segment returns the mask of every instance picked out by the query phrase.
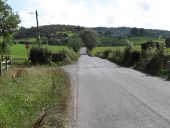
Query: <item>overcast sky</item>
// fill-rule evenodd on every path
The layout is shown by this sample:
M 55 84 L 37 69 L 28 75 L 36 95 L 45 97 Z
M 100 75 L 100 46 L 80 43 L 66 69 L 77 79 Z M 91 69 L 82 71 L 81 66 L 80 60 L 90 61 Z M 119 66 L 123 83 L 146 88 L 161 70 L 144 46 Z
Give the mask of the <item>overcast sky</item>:
M 8 0 L 9 5 L 15 10 L 13 11 L 19 12 L 20 17 L 22 21 L 20 26 L 30 27 L 36 25 L 35 16 L 34 14 L 29 14 L 37 9 L 40 17 L 39 19 L 40 25 L 55 24 L 61 24 L 78 25 L 88 27 L 106 26 L 107 27 L 119 27 L 123 26 L 134 27 L 141 27 L 146 28 L 159 29 L 170 30 L 170 0 Z

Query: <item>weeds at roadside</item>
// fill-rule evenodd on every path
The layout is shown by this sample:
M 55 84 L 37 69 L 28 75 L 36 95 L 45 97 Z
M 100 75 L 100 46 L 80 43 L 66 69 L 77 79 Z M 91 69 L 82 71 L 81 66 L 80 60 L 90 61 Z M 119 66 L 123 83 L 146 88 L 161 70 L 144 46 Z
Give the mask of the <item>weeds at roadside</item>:
M 0 78 L 0 83 L 1 81 L 0 88 L 0 128 L 12 127 L 16 127 L 20 128 L 27 127 L 33 127 L 37 121 L 37 117 L 38 118 L 44 109 L 47 115 L 42 119 L 40 123 L 40 127 L 49 124 L 54 124 L 53 120 L 48 120 L 50 114 L 48 115 L 49 112 L 53 113 L 56 113 L 57 116 L 51 118 L 56 119 L 58 124 L 61 128 L 65 126 L 64 121 L 65 123 L 65 114 L 67 106 L 67 99 L 69 96 L 70 81 L 69 80 L 68 75 L 59 69 L 37 67 L 35 68 L 26 69 L 18 68 L 20 69 L 14 68 L 12 69 L 6 74 Z

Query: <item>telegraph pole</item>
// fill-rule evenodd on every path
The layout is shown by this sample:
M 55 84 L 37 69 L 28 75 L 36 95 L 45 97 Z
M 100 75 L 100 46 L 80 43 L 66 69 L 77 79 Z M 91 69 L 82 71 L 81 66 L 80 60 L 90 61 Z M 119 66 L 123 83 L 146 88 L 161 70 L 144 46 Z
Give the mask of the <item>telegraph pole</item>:
M 40 46 L 40 34 L 39 27 L 38 14 L 37 9 L 36 12 L 36 19 L 37 27 L 37 31 L 38 43 L 39 48 Z

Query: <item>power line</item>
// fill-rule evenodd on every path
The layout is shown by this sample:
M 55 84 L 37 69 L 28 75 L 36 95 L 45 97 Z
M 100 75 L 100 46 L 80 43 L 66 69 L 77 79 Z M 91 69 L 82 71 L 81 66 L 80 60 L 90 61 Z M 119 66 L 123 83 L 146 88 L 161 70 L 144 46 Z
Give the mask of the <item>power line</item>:
M 36 15 L 36 13 L 35 12 L 27 11 L 15 11 L 14 13 L 20 14 L 23 13 L 32 15 Z M 38 16 L 43 22 L 49 24 L 47 25 L 51 24 L 53 23 L 51 23 L 45 19 L 39 14 L 38 15 Z
M 51 24 L 51 23 L 43 18 L 44 17 L 39 16 L 41 20 L 47 23 L 47 24 Z

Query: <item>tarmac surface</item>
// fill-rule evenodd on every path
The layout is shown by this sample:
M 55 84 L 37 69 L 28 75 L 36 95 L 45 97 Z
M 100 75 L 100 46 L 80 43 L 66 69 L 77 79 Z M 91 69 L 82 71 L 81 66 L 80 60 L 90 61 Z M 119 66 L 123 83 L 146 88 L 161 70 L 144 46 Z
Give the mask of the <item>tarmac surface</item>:
M 73 81 L 74 97 L 74 105 L 73 119 L 75 123 L 74 126 L 76 128 L 170 128 L 170 82 L 164 80 L 160 78 L 150 76 L 140 72 L 127 68 L 121 67 L 117 65 L 106 60 L 95 57 L 90 57 L 86 55 L 82 55 L 77 63 L 71 65 L 64 68 L 70 75 Z

